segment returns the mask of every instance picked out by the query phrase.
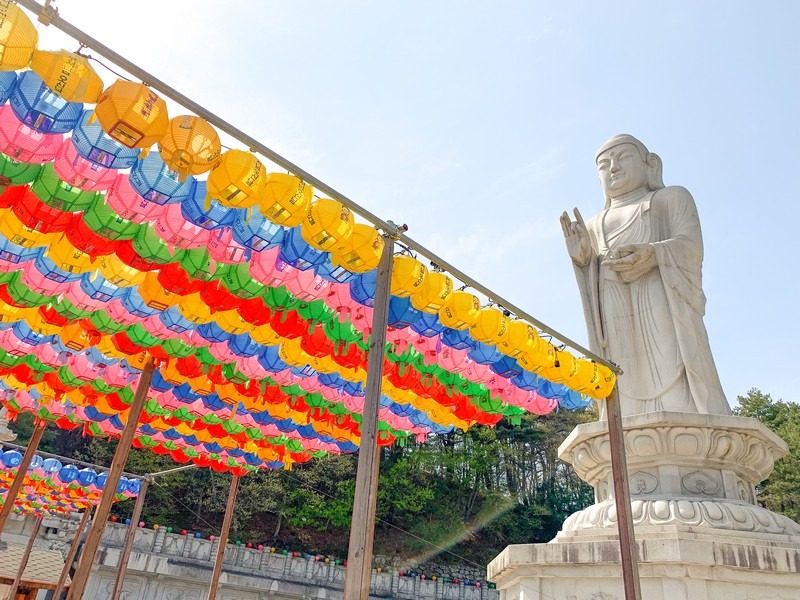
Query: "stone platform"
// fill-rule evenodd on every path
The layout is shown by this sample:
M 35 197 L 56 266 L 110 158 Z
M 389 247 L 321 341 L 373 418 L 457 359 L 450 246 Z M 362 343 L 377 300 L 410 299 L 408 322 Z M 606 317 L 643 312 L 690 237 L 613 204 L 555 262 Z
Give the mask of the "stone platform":
M 774 461 L 788 453 L 785 443 L 757 420 L 738 417 L 662 412 L 626 416 L 623 422 L 643 599 L 652 600 L 800 600 L 800 525 L 757 505 L 755 488 L 773 469 Z M 596 504 L 569 517 L 555 539 L 547 544 L 509 546 L 488 566 L 488 576 L 501 591 L 501 600 L 556 598 L 570 600 L 620 600 L 624 599 L 606 422 L 579 425 L 559 448 L 559 457 L 572 464 L 579 476 L 594 487 Z

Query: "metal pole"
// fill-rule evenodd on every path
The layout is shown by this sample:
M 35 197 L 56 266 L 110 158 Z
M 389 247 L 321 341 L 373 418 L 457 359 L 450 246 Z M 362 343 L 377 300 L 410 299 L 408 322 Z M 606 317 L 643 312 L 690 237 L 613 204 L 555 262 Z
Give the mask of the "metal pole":
M 628 475 L 623 433 L 622 419 L 617 386 L 605 401 L 608 421 L 609 440 L 615 503 L 617 515 L 622 572 L 626 600 L 642 600 L 638 567 L 638 550 L 636 545 L 631 510 L 631 500 L 628 479 Z
M 9 600 L 14 600 L 21 582 L 27 564 L 42 521 L 42 515 L 38 515 L 36 519 L 33 530 L 31 534 L 21 560 L 20 565 L 13 583 L 8 593 L 7 598 Z
M 77 553 L 80 546 L 80 539 L 88 521 L 93 508 L 90 506 L 85 509 L 82 517 L 74 537 L 63 568 L 57 583 L 52 600 L 60 600 L 66 585 L 66 580 Z
M 366 388 L 356 480 L 344 591 L 344 600 L 367 600 L 369 596 L 380 456 L 377 443 L 377 425 L 383 370 L 394 243 L 391 238 L 385 237 L 385 244 L 378 268 L 373 318 L 368 358 Z
M 101 497 L 91 524 L 80 560 L 67 596 L 68 600 L 80 600 L 83 596 L 95 555 L 104 531 L 121 475 L 125 465 L 138 424 L 139 419 L 153 375 L 155 366 L 151 356 L 147 362 L 140 377 L 131 407 L 128 413 L 127 421 L 119 439 L 118 444 Z
M 147 477 L 151 479 L 155 477 L 171 474 L 190 469 L 197 468 L 197 464 L 189 464 L 167 470 L 148 474 Z
M 209 592 L 208 600 L 215 600 L 223 563 L 225 549 L 227 544 L 236 496 L 240 477 L 234 474 L 232 477 L 220 538 L 213 568 Z
M 46 421 L 40 420 L 36 425 L 24 454 L 23 459 L 17 469 L 14 479 L 5 495 L 4 503 L 0 512 L 0 533 L 2 533 L 9 517 L 12 511 L 19 492 L 23 484 L 29 468 L 46 427 Z
M 117 566 L 117 573 L 113 590 L 111 600 L 119 600 L 122 592 L 122 587 L 125 577 L 135 535 L 141 515 L 146 494 L 150 481 L 146 478 L 142 480 L 139 493 L 137 497 L 131 517 L 131 521 L 127 531 L 125 540 L 122 548 Z
M 38 15 L 45 15 L 45 21 L 71 36 L 85 47 L 90 48 L 157 91 L 162 95 L 173 100 L 245 145 L 251 150 L 259 153 L 277 165 L 294 174 L 332 198 L 337 200 L 387 233 L 394 233 L 398 229 L 390 222 L 382 219 L 368 211 L 343 194 L 331 187 L 282 156 L 184 95 L 178 91 L 58 16 L 58 11 L 32 0 L 14 0 L 15 3 Z M 398 232 L 396 239 L 424 256 L 468 285 L 541 330 L 592 360 L 609 368 L 617 374 L 621 373 L 620 368 L 541 322 L 473 279 L 412 239 Z

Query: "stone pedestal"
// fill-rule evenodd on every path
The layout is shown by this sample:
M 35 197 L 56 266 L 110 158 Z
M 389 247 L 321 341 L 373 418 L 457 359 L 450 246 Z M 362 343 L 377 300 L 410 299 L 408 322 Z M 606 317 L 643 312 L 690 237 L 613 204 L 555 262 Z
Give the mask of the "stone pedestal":
M 682 413 L 660 412 L 627 416 L 623 422 L 643 597 L 649 599 L 800 600 L 800 525 L 757 505 L 754 487 L 769 476 L 775 460 L 788 453 L 784 442 L 759 422 L 748 418 Z M 509 546 L 489 564 L 488 577 L 501 589 L 501 600 L 555 598 L 573 600 L 622 600 L 624 596 L 621 574 L 608 438 L 605 421 L 578 426 L 559 448 L 559 457 L 572 464 L 579 476 L 595 488 L 595 505 L 571 515 L 555 539 L 547 544 Z

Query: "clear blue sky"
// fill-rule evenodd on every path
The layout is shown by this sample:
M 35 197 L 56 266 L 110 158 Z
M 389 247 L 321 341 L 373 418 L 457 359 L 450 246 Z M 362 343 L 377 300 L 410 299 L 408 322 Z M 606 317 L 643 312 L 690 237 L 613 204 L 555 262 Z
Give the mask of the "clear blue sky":
M 179 0 L 157 1 L 58 0 L 55 4 L 65 18 L 382 217 L 409 224 L 411 236 L 551 326 L 582 342 L 586 334 L 576 285 L 558 224 L 559 213 L 576 205 L 587 217 L 602 208 L 603 198 L 594 165 L 594 150 L 614 133 L 633 133 L 663 158 L 665 183 L 687 186 L 697 201 L 705 238 L 704 284 L 708 302 L 706 322 L 722 383 L 731 402 L 753 386 L 794 402 L 800 332 L 800 270 L 796 248 L 800 123 L 799 3 L 792 2 L 583 2 L 412 0 L 401 2 L 274 0 L 219 2 Z M 40 26 L 41 48 L 77 47 L 50 29 Z

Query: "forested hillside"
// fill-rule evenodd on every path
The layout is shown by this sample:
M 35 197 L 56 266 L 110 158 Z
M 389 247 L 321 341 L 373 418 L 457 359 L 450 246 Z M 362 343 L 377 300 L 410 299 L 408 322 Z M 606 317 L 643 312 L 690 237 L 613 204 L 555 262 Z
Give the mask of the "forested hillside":
M 426 443 L 382 449 L 375 547 L 375 553 L 422 562 L 435 554 L 439 561 L 486 563 L 508 544 L 550 541 L 568 514 L 593 502 L 592 490 L 577 478 L 571 468 L 557 459 L 557 447 L 576 424 L 597 418 L 593 412 L 560 412 L 544 417 L 526 416 L 518 427 L 502 421 L 494 428 L 478 427 L 431 437 Z M 346 557 L 357 455 L 339 455 L 315 460 L 288 471 L 261 471 L 242 478 L 234 519 L 232 539 L 292 550 Z M 143 520 L 179 531 L 200 532 L 204 537 L 219 533 L 230 477 L 201 468 L 158 478 L 148 493 Z M 771 509 L 800 520 L 800 405 L 775 400 L 753 389 L 739 400 L 738 415 L 757 417 L 788 441 L 793 454 L 778 463 L 774 474 L 761 488 L 761 500 Z M 83 436 L 80 430 L 66 432 L 52 429 L 47 432 L 40 449 L 102 465 L 109 465 L 116 445 L 113 441 Z M 156 472 L 177 466 L 171 459 L 142 450 L 133 450 L 125 470 L 138 474 Z M 33 426 L 29 416 L 23 415 L 12 426 L 24 444 Z M 114 506 L 114 513 L 122 520 L 131 513 L 132 500 Z

